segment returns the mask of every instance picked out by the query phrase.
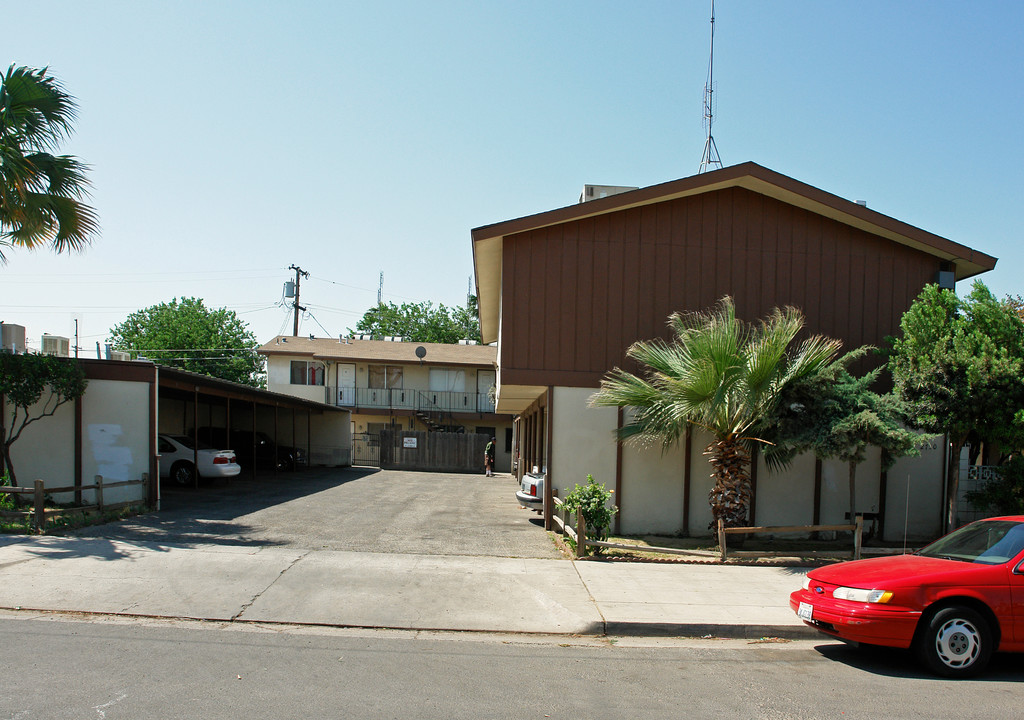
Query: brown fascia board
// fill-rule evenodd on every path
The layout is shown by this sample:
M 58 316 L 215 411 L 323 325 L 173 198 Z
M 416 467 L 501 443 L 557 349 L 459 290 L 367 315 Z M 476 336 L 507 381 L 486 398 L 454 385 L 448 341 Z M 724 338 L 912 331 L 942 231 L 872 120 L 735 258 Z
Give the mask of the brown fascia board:
M 503 238 L 530 230 L 731 187 L 739 187 L 768 196 L 910 247 L 956 264 L 956 280 L 963 280 L 993 269 L 998 261 L 994 257 L 926 231 L 751 162 L 747 162 L 714 171 L 481 227 L 472 230 L 475 277 L 479 302 L 481 327 L 484 342 L 493 342 L 497 337 L 498 298 L 490 296 L 496 289 L 500 290 L 500 249 Z M 483 261 L 488 261 L 489 267 L 480 267 Z

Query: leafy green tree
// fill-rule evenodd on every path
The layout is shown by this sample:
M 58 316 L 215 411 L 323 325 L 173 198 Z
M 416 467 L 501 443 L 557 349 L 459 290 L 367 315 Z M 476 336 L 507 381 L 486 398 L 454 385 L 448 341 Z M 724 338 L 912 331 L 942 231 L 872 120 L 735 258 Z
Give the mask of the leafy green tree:
M 856 515 L 856 467 L 865 460 L 868 448 L 880 447 L 882 471 L 891 468 L 899 458 L 918 454 L 926 437 L 905 427 L 906 408 L 893 393 L 879 394 L 874 389 L 884 368 L 880 366 L 860 377 L 853 376 L 848 369 L 852 363 L 863 358 L 872 348 L 864 346 L 841 357 L 818 374 L 790 385 L 780 404 L 780 411 L 762 431 L 773 443 L 765 454 L 770 467 L 784 465 L 799 452 L 811 451 L 820 459 L 838 459 L 848 464 L 849 511 L 851 520 Z
M 12 485 L 18 485 L 10 449 L 28 426 L 55 413 L 57 408 L 82 396 L 85 391 L 87 383 L 82 367 L 73 360 L 48 355 L 0 353 L 0 397 L 6 404 L 0 401 L 0 410 L 4 411 L 0 419 L 0 435 L 2 439 L 2 456 Z
M 897 393 L 907 405 L 911 424 L 926 431 L 944 434 L 948 439 L 950 452 L 946 485 L 946 526 L 951 529 L 956 523 L 956 506 L 959 489 L 959 457 L 970 433 L 975 430 L 982 437 L 1013 447 L 1020 447 L 1024 439 L 1024 323 L 1010 304 L 998 301 L 983 283 L 976 281 L 967 297 L 961 299 L 952 291 L 928 285 L 901 319 L 901 336 L 896 339 L 889 363 Z
M 464 339 L 480 341 L 480 335 L 476 296 L 470 296 L 466 306 L 450 308 L 442 304 L 435 307 L 432 302 L 404 303 L 399 306 L 392 303 L 380 304 L 368 310 L 357 324 L 354 332 L 350 327 L 349 332 L 368 333 L 375 337 L 400 336 L 415 342 L 455 344 Z
M 83 202 L 88 193 L 87 167 L 74 157 L 52 153 L 71 132 L 77 104 L 45 67 L 41 70 L 11 65 L 0 81 L 0 262 L 4 259 L 2 249 L 14 247 L 34 248 L 47 243 L 57 253 L 82 249 L 99 230 L 98 220 L 94 210 Z
M 256 387 L 265 387 L 263 359 L 256 351 L 258 344 L 254 335 L 234 311 L 223 308 L 209 310 L 199 298 L 174 299 L 169 303 L 162 303 L 134 312 L 110 331 L 110 340 L 115 349 L 128 352 L 135 358 L 143 356 L 157 363 Z
M 590 400 L 592 406 L 632 407 L 632 419 L 619 430 L 618 438 L 646 444 L 659 441 L 665 448 L 677 442 L 689 425 L 707 430 L 714 438 L 705 450 L 713 469 L 714 486 L 709 494 L 714 526 L 721 517 L 728 528 L 745 525 L 750 501 L 750 444 L 764 441 L 750 433 L 775 412 L 784 389 L 792 382 L 821 371 L 834 359 L 841 342 L 816 335 L 791 348 L 804 324 L 804 317 L 795 308 L 776 309 L 762 322 L 754 326 L 736 318 L 733 300 L 725 296 L 713 311 L 672 315 L 668 321 L 675 337 L 670 341 L 657 340 L 635 342 L 626 353 L 643 368 L 643 377 L 616 368 L 602 380 L 600 389 Z

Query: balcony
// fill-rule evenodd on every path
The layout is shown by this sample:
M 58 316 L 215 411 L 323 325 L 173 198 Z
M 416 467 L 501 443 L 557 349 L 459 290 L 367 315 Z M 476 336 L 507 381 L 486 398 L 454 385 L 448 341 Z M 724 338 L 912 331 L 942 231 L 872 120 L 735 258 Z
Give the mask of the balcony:
M 337 405 L 355 410 L 362 409 L 389 410 L 408 410 L 416 412 L 471 413 L 495 413 L 495 405 L 486 393 L 475 393 L 448 391 L 430 391 L 400 388 L 381 389 L 373 388 L 341 388 L 331 387 L 329 390 Z

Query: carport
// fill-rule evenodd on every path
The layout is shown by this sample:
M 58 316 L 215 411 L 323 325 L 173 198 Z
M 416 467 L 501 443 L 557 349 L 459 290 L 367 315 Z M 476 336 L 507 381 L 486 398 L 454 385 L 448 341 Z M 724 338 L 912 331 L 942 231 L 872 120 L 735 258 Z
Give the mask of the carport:
M 255 388 L 174 368 L 159 366 L 157 370 L 158 400 L 158 432 L 163 433 L 184 434 L 196 438 L 199 428 L 213 428 L 225 431 L 248 431 L 254 439 L 257 432 L 268 436 L 275 444 L 303 449 L 308 465 L 331 466 L 351 465 L 351 427 L 349 410 Z M 242 471 L 255 479 L 257 469 L 254 463 Z

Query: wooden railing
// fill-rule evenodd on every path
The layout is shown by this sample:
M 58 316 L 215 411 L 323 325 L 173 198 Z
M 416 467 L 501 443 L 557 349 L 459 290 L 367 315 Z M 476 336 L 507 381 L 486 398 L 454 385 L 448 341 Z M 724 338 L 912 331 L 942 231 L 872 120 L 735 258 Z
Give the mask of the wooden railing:
M 585 556 L 587 547 L 618 549 L 634 552 L 645 552 L 705 557 L 714 556 L 707 551 L 653 546 L 639 546 L 588 539 L 586 535 L 586 524 L 581 513 L 574 513 L 566 509 L 562 500 L 557 495 L 557 489 L 552 489 L 552 499 L 554 504 L 552 519 L 561 532 L 572 540 L 575 545 L 575 557 L 580 558 Z M 728 558 L 727 543 L 726 538 L 728 534 L 751 534 L 771 532 L 779 533 L 786 532 L 853 531 L 853 559 L 860 559 L 862 546 L 863 524 L 863 516 L 857 515 L 854 524 L 840 525 L 778 526 L 764 526 L 725 528 L 722 519 L 718 521 L 719 554 L 721 562 L 726 562 Z M 757 555 L 766 557 L 794 555 L 793 551 L 757 551 Z M 576 515 L 573 522 L 569 519 L 571 515 Z
M 854 524 L 838 525 L 782 526 L 759 526 L 726 528 L 722 519 L 718 519 L 718 535 L 721 561 L 725 562 L 727 558 L 727 534 L 742 534 L 800 532 L 837 531 L 853 531 L 853 559 L 860 559 L 862 546 L 863 524 L 863 515 L 856 515 Z M 792 555 L 792 552 L 764 552 L 758 551 L 758 555 Z
M 94 510 L 101 511 L 142 504 L 142 501 L 133 501 L 110 504 L 105 504 L 103 496 L 104 490 L 137 485 L 144 485 L 148 483 L 148 473 L 143 473 L 139 480 L 104 482 L 103 477 L 96 475 L 94 484 L 63 487 L 46 487 L 41 479 L 35 480 L 32 487 L 8 486 L 0 486 L 0 493 L 11 495 L 32 495 L 32 510 L 0 510 L 0 517 L 32 517 L 33 523 L 37 530 L 42 530 L 45 526 L 47 517 L 52 517 L 64 514 Z M 46 494 L 66 493 L 93 490 L 95 494 L 95 504 L 65 508 L 45 508 Z

